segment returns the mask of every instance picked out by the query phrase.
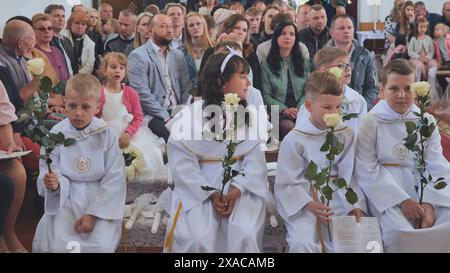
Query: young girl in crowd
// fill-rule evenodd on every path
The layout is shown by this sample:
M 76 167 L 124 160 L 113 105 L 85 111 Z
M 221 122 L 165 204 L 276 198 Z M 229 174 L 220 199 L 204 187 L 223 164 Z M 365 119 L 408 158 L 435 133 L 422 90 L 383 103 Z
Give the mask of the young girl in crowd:
M 144 157 L 144 167 L 137 175 L 134 180 L 139 181 L 148 181 L 154 178 L 161 177 L 161 171 L 164 168 L 162 154 L 162 143 L 146 126 L 142 126 L 143 120 L 143 115 L 138 94 L 135 90 L 130 87 L 121 84 L 126 75 L 127 59 L 123 53 L 108 53 L 104 58 L 101 68 L 105 76 L 106 82 L 101 91 L 100 107 L 97 116 L 101 117 L 113 127 L 119 139 L 119 146 L 123 149 L 131 145 L 140 150 Z
M 415 65 L 416 69 L 416 81 L 424 80 L 428 80 L 429 73 L 435 76 L 437 68 L 437 64 L 434 58 L 435 52 L 434 44 L 432 39 L 427 33 L 429 23 L 426 18 L 420 16 L 417 20 L 417 27 L 416 31 L 415 36 L 411 38 L 408 47 L 408 55 L 410 56 L 411 62 Z

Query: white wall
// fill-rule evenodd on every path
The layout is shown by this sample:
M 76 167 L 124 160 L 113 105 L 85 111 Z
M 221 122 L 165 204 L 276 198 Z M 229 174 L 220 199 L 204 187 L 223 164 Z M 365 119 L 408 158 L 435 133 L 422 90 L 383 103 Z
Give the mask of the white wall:
M 87 6 L 92 6 L 92 0 L 1 0 L 0 17 L 0 36 L 2 36 L 5 22 L 10 18 L 17 15 L 22 15 L 31 18 L 34 14 L 38 13 L 43 12 L 46 6 L 50 4 L 59 4 L 64 6 L 66 11 L 66 19 L 70 15 L 70 11 L 73 5 L 78 4 L 83 4 Z
M 377 8 L 374 6 L 370 6 L 367 4 L 367 0 L 358 0 L 359 7 L 358 11 L 359 10 L 358 14 L 359 18 L 359 22 L 373 22 L 378 20 L 384 22 L 385 17 L 389 14 L 392 9 L 394 1 L 392 0 L 381 0 L 381 5 L 378 9 L 379 11 L 377 16 Z M 447 0 L 422 0 L 426 6 L 428 11 L 435 13 L 442 14 L 442 8 L 443 4 Z M 417 1 L 412 1 L 415 2 Z

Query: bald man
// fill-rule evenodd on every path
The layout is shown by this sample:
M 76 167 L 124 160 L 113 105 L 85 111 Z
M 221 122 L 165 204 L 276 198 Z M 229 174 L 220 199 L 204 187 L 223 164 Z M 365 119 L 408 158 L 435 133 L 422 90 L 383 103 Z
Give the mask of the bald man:
M 35 39 L 35 34 L 33 28 L 25 22 L 20 20 L 12 20 L 5 25 L 3 32 L 3 39 L 0 44 L 0 61 L 9 70 L 15 85 L 20 89 L 30 83 L 31 77 L 28 71 L 26 61 L 23 57 L 25 52 L 34 48 L 36 40 Z
M 149 25 L 152 34 L 150 40 L 144 45 L 131 52 L 128 63 L 128 78 L 131 86 L 138 92 L 140 99 L 143 113 L 151 118 L 148 126 L 157 136 L 163 137 L 167 143 L 169 133 L 165 125 L 170 119 L 171 112 L 178 104 L 185 104 L 189 95 L 189 91 L 192 85 L 189 76 L 183 53 L 179 50 L 172 47 L 171 42 L 173 38 L 173 25 L 169 16 L 162 14 L 158 14 L 151 19 Z

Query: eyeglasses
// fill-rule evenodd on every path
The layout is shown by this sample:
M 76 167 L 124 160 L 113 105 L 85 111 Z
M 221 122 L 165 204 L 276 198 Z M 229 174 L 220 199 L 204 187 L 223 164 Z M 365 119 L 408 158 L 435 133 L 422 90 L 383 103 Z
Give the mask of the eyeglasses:
M 353 64 L 351 63 L 343 63 L 336 66 L 337 67 L 344 71 L 351 70 L 353 70 Z
M 40 32 L 44 32 L 48 31 L 46 32 L 51 32 L 53 31 L 53 27 L 49 27 L 45 28 L 46 27 L 42 27 L 35 29 L 38 30 Z

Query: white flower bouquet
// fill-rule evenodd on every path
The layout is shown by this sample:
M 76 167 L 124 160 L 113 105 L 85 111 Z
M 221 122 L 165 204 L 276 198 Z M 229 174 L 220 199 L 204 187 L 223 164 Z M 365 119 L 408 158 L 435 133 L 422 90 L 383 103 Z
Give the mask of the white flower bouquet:
M 122 152 L 125 162 L 125 171 L 127 182 L 132 182 L 136 176 L 140 173 L 143 167 L 144 163 L 143 159 L 143 155 L 140 150 L 139 150 L 135 147 L 131 145 L 129 145 L 129 146 L 123 149 Z

